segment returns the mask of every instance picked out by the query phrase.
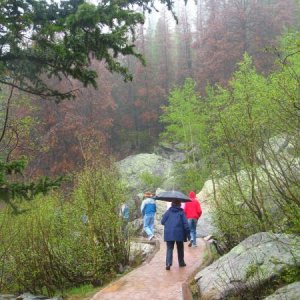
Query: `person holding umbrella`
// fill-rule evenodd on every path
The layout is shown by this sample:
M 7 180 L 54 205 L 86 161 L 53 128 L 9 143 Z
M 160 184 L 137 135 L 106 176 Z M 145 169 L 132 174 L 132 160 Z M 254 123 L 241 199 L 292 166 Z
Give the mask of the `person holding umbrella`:
M 170 270 L 173 262 L 173 251 L 175 243 L 176 242 L 179 267 L 185 267 L 186 265 L 184 259 L 184 243 L 190 236 L 190 231 L 188 223 L 182 208 L 180 207 L 182 202 L 178 199 L 174 199 L 171 206 L 165 213 L 162 218 L 161 223 L 164 227 L 164 240 L 167 244 L 166 263 L 166 270 Z

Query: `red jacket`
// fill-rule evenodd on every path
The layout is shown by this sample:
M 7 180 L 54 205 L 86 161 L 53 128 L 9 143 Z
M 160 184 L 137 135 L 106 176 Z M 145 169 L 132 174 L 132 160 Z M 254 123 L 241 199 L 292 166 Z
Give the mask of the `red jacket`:
M 202 213 L 202 210 L 199 202 L 196 197 L 195 193 L 193 191 L 189 193 L 189 196 L 191 200 L 191 202 L 186 202 L 185 205 L 184 211 L 187 218 L 188 219 L 199 219 Z

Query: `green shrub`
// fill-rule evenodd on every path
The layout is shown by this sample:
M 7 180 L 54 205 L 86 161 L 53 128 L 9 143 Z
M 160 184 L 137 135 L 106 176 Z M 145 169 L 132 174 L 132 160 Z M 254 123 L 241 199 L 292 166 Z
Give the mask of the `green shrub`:
M 174 172 L 176 175 L 176 180 L 177 186 L 180 186 L 182 191 L 187 193 L 192 190 L 195 191 L 200 191 L 203 186 L 203 185 L 207 179 L 208 175 L 208 170 L 204 167 L 196 167 L 198 166 L 186 168 L 180 164 L 179 163 L 176 167 L 176 171 Z
M 229 249 L 233 247 L 240 242 L 249 236 L 258 232 L 266 231 L 292 233 L 299 234 L 299 216 L 300 218 L 299 209 L 295 203 L 287 200 L 284 195 L 284 187 L 280 187 L 279 192 L 265 180 L 266 176 L 261 175 L 257 175 L 255 179 L 255 185 L 253 189 L 251 186 L 251 176 L 245 170 L 241 176 L 241 171 L 238 176 L 227 176 L 225 181 L 219 185 L 216 198 L 213 202 L 213 220 L 218 232 L 218 238 L 224 242 Z M 294 195 L 299 195 L 299 191 L 295 190 Z
M 148 172 L 143 172 L 140 177 L 143 185 L 147 188 L 151 190 L 154 190 L 161 186 L 162 182 L 163 184 L 163 179 L 161 176 L 157 176 L 152 174 Z
M 0 291 L 7 292 L 29 291 L 35 294 L 39 293 L 52 295 L 57 291 L 63 293 L 65 289 L 90 283 L 94 285 L 103 283 L 113 278 L 118 271 L 120 264 L 125 265 L 128 260 L 128 241 L 122 233 L 121 225 L 122 221 L 119 216 L 119 208 L 126 194 L 114 171 L 101 165 L 98 169 L 88 168 L 78 174 L 72 198 L 65 202 L 59 193 L 46 196 L 38 196 L 31 202 L 21 203 L 20 208 L 25 212 L 14 216 L 9 208 L 0 213 L 0 234 L 1 238 L 0 251 Z

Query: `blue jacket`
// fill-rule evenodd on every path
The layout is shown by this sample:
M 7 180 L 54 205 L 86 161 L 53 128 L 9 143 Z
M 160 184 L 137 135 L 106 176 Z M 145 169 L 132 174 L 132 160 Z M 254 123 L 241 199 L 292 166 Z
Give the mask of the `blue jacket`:
M 182 208 L 175 206 L 171 206 L 165 213 L 162 218 L 161 223 L 161 224 L 165 226 L 164 229 L 164 240 L 167 241 L 186 241 L 188 237 L 189 239 L 190 234 L 190 230 L 189 227 L 188 222 Z
M 151 214 L 155 214 L 156 212 L 156 204 L 154 199 L 150 198 L 145 198 L 147 199 L 143 200 L 141 207 L 141 211 L 143 216 Z

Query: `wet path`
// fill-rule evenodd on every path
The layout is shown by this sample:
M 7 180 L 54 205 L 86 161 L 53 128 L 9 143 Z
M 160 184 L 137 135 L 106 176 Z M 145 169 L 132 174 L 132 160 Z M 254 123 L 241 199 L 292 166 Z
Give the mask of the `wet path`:
M 182 284 L 194 274 L 201 264 L 205 246 L 205 242 L 198 238 L 198 248 L 188 248 L 185 242 L 185 261 L 187 266 L 183 268 L 179 268 L 177 260 L 177 256 L 176 245 L 175 247 L 173 257 L 173 265 L 170 271 L 165 271 L 165 263 L 166 247 L 164 242 L 160 241 L 160 249 L 155 255 L 150 262 L 144 264 L 108 286 L 96 294 L 90 299 L 95 300 L 112 300 L 116 299 L 121 300 L 183 300 Z

